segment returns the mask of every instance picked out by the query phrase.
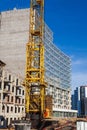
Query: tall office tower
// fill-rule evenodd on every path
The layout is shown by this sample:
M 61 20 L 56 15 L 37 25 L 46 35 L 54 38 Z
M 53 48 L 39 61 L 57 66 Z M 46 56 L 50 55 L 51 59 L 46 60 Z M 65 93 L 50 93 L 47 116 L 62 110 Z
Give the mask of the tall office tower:
M 82 115 L 81 114 L 81 107 L 80 94 L 80 88 L 77 87 L 74 91 L 74 92 L 71 97 L 71 103 L 72 107 L 70 107 L 74 110 L 78 110 L 78 116 Z
M 87 116 L 87 86 L 86 85 L 84 86 L 80 86 L 78 89 L 77 87 L 75 91 L 74 89 L 74 94 L 72 96 L 72 109 L 78 110 L 78 116 Z
M 78 89 L 77 87 L 74 91 L 74 93 L 71 98 L 72 102 L 72 109 L 77 110 L 78 108 L 78 104 L 77 103 L 79 99 L 78 94 Z
M 81 106 L 81 115 L 83 116 L 87 116 L 87 86 L 80 86 L 80 94 Z

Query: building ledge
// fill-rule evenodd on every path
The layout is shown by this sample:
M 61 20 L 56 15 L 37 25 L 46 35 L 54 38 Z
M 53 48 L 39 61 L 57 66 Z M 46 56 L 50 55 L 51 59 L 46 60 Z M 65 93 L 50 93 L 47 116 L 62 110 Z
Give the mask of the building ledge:
M 62 112 L 66 112 L 77 113 L 78 111 L 77 110 L 67 109 L 63 109 L 53 108 L 54 113 L 55 112 L 59 111 Z

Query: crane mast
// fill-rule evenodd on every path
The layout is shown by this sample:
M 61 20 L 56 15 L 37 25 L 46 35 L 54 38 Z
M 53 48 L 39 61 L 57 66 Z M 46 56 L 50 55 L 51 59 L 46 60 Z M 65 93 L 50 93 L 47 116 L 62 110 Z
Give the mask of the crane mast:
M 30 115 L 39 113 L 42 117 L 45 109 L 45 102 L 44 104 L 45 98 L 45 89 L 46 85 L 44 79 L 45 68 L 44 67 L 44 42 L 43 44 L 44 38 L 44 20 L 43 22 L 44 16 L 44 0 L 31 0 L 30 3 L 30 16 L 29 21 L 30 19 L 29 26 L 29 41 L 26 46 L 26 98 L 25 96 L 26 101 L 25 105 L 26 113 L 29 113 Z

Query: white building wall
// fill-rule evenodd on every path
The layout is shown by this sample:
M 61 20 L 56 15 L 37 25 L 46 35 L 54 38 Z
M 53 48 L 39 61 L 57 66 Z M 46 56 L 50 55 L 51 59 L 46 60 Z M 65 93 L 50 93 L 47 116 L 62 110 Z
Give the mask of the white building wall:
M 7 69 L 11 68 L 10 69 L 12 73 L 16 73 L 16 75 L 22 76 L 24 79 L 25 67 L 25 61 L 26 43 L 28 42 L 29 32 L 29 10 L 14 10 L 12 11 L 2 12 L 1 14 L 1 18 L 0 35 L 0 60 L 4 61 L 7 65 L 6 66 Z
M 8 71 L 2 70 L 3 74 L 2 72 L 2 76 L 0 76 L 0 96 L 1 94 L 0 99 L 1 97 L 0 104 L 0 116 L 4 116 L 5 119 L 8 120 L 8 125 L 10 124 L 11 120 L 18 119 L 22 119 L 20 118 L 25 117 L 25 87 L 22 86 L 20 81 L 18 77 L 14 76 L 10 73 Z M 18 93 L 16 93 L 17 89 L 19 91 L 20 89 L 20 92 Z M 17 78 L 18 80 L 18 85 L 17 82 Z M 11 81 L 10 79 L 11 77 Z

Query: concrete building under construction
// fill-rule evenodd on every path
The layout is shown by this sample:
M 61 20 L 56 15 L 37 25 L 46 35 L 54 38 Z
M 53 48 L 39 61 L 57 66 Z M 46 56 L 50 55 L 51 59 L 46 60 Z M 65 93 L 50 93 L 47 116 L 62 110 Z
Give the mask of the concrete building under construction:
M 21 84 L 21 80 L 17 77 L 13 75 L 9 72 L 4 69 L 4 68 L 6 64 L 1 61 L 0 61 L 0 126 L 1 124 L 3 125 L 3 123 L 2 123 L 1 122 L 3 122 L 3 119 L 4 118 L 6 120 L 6 124 L 8 125 L 10 124 L 12 120 L 17 120 L 23 118 L 21 117 L 25 117 L 25 89 Z M 3 118 L 2 119 L 1 117 L 3 117 Z
M 48 84 L 47 90 L 46 93 L 53 96 L 53 112 L 54 116 L 61 117 L 62 115 L 62 117 L 76 116 L 76 111 L 71 110 L 71 95 L 70 91 L 71 83 L 70 85 L 71 79 L 71 59 L 53 44 L 53 33 L 47 25 L 45 23 L 45 38 L 44 42 L 45 50 L 45 79 Z M 25 66 L 26 60 L 25 56 L 26 50 L 26 43 L 28 42 L 29 36 L 29 9 L 23 9 L 19 10 L 15 9 L 11 11 L 2 12 L 0 15 L 0 59 L 7 64 L 5 68 L 21 78 L 24 79 L 25 75 Z

